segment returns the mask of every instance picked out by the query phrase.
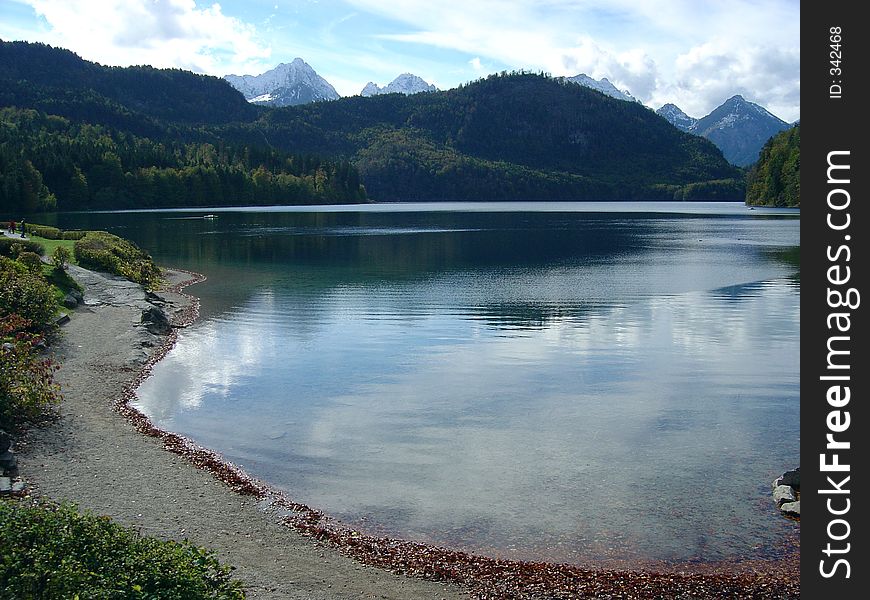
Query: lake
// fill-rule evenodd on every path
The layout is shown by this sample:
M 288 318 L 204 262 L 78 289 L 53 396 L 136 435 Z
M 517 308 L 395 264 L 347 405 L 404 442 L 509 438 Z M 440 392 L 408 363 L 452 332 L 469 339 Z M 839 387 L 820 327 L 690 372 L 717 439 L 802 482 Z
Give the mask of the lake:
M 365 531 L 510 558 L 604 564 L 608 561 L 712 561 L 775 556 L 798 527 L 776 513 L 769 482 L 799 461 L 799 223 L 796 211 L 754 210 L 735 204 L 515 204 L 511 203 L 211 210 L 56 215 L 58 226 L 106 229 L 136 241 L 164 264 L 205 273 L 209 280 L 188 290 L 202 299 L 201 320 L 180 333 L 177 345 L 138 390 L 137 406 L 160 427 L 188 436 L 301 502 Z

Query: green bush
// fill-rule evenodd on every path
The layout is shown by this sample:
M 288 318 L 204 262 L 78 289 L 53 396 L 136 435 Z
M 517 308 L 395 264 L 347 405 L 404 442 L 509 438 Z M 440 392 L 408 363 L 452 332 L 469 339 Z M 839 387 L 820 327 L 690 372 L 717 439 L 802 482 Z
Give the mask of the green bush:
M 106 518 L 87 513 L 81 514 L 71 505 L 37 504 L 5 501 L 0 503 L 0 591 L 0 597 L 55 599 L 102 599 L 119 598 L 185 600 L 212 599 L 216 600 L 245 598 L 240 582 L 230 577 L 231 568 L 220 564 L 213 553 L 188 542 L 165 541 L 143 536 Z
M 54 240 L 63 239 L 63 233 L 59 228 L 44 225 L 34 224 L 26 224 L 25 226 L 27 231 L 33 235 Z
M 40 357 L 37 346 L 41 338 L 25 331 L 31 323 L 17 315 L 8 315 L 0 318 L 0 429 L 13 429 L 27 422 L 35 421 L 46 413 L 48 409 L 60 400 L 59 386 L 53 381 L 53 374 L 57 367 L 50 359 Z
M 82 230 L 68 230 L 62 232 L 62 239 L 67 240 L 78 240 L 83 238 L 89 232 Z
M 44 247 L 40 244 L 32 240 L 26 239 L 9 238 L 0 236 L 0 255 L 6 256 L 14 258 L 17 254 L 13 249 L 16 245 L 20 245 L 22 250 L 33 252 L 40 255 L 44 254 Z
M 161 275 L 159 268 L 155 265 L 152 258 L 132 242 L 106 232 L 88 232 L 83 238 L 75 242 L 74 249 L 74 255 L 80 266 L 97 270 L 101 270 L 120 275 L 148 287 L 154 287 L 159 282 Z
M 23 273 L 14 268 L 3 267 L 0 271 L 0 318 L 15 314 L 31 322 L 34 328 L 40 328 L 47 324 L 57 309 L 53 288 L 42 278 L 41 273 L 35 274 L 27 272 Z
M 57 246 L 52 254 L 51 259 L 52 264 L 56 270 L 64 270 L 72 258 L 72 254 L 68 248 L 61 246 Z
M 39 254 L 28 251 L 20 252 L 16 260 L 25 267 L 28 272 L 34 274 L 40 274 L 42 271 L 42 262 Z

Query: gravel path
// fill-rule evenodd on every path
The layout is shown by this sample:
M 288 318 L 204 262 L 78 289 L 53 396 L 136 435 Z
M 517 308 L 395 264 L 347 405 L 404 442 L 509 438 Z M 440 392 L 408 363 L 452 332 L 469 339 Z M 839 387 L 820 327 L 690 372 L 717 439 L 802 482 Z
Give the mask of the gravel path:
M 183 458 L 164 449 L 161 440 L 139 434 L 113 407 L 125 386 L 135 379 L 145 362 L 163 340 L 140 324 L 142 310 L 152 306 L 139 286 L 71 266 L 70 273 L 85 286 L 85 305 L 73 310 L 54 351 L 63 368 L 56 374 L 64 395 L 57 422 L 32 431 L 19 455 L 20 472 L 37 492 L 58 500 L 66 500 L 157 537 L 188 540 L 216 551 L 220 559 L 237 567 L 236 576 L 245 582 L 249 598 L 343 599 L 348 598 L 388 598 L 392 599 L 469 598 L 467 593 L 455 586 L 416 580 L 367 566 L 280 524 L 257 506 L 257 500 L 237 494 L 206 471 L 199 470 Z M 161 292 L 168 315 L 178 314 L 190 304 L 190 299 L 180 294 Z M 175 272 L 172 276 L 176 283 L 185 275 Z

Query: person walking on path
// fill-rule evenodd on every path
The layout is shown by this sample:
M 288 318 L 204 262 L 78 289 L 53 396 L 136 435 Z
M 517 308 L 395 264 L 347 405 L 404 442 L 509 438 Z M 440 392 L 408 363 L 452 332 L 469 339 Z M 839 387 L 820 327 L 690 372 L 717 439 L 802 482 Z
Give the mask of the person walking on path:
M 24 239 L 26 238 L 26 226 L 25 221 L 23 218 L 20 224 L 21 238 Z
M 16 230 L 16 222 L 12 219 L 9 224 L 9 232 L 10 234 L 14 234 Z

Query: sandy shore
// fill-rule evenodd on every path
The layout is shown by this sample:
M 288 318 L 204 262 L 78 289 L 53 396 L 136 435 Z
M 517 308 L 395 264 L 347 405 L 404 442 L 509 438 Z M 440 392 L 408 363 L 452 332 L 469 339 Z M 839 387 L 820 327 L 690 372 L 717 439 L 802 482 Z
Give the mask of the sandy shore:
M 236 576 L 244 581 L 249 598 L 337 599 L 342 598 L 468 598 L 467 594 L 455 586 L 409 578 L 364 565 L 323 544 L 278 523 L 276 518 L 258 508 L 256 499 L 237 494 L 210 473 L 196 467 L 182 457 L 165 450 L 162 440 L 140 434 L 113 407 L 127 385 L 135 380 L 150 355 L 159 349 L 162 338 L 149 333 L 140 323 L 142 310 L 149 305 L 141 288 L 118 279 L 96 275 L 73 267 L 71 274 L 85 286 L 86 305 L 74 310 L 54 349 L 62 367 L 56 374 L 64 395 L 59 419 L 49 426 L 32 430 L 19 455 L 19 470 L 37 492 L 57 500 L 67 500 L 148 534 L 165 538 L 186 539 L 216 551 L 220 559 L 237 567 Z M 169 303 L 167 313 L 181 315 L 191 299 L 176 293 L 160 293 Z M 187 276 L 177 272 L 171 278 L 174 283 Z
M 412 599 L 477 597 L 482 598 L 799 598 L 798 552 L 790 548 L 784 561 L 745 564 L 739 568 L 705 565 L 659 571 L 591 570 L 573 566 L 498 560 L 408 542 L 370 537 L 340 527 L 309 508 L 286 501 L 274 509 L 274 496 L 263 486 L 174 435 L 158 431 L 123 405 L 124 398 L 172 342 L 172 337 L 154 335 L 139 323 L 143 310 L 153 305 L 138 285 L 71 267 L 72 275 L 84 284 L 87 304 L 75 310 L 54 350 L 63 367 L 57 374 L 65 396 L 57 423 L 32 432 L 19 458 L 20 470 L 40 494 L 70 502 L 162 538 L 187 539 L 216 551 L 220 559 L 237 567 L 236 575 L 246 583 L 249 598 L 381 598 Z M 176 291 L 162 291 L 157 301 L 178 325 L 190 321 L 195 312 L 196 300 Z M 169 283 L 177 291 L 190 276 L 172 271 Z M 423 576 L 433 581 L 397 575 L 393 571 Z

